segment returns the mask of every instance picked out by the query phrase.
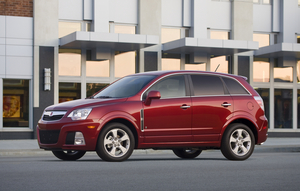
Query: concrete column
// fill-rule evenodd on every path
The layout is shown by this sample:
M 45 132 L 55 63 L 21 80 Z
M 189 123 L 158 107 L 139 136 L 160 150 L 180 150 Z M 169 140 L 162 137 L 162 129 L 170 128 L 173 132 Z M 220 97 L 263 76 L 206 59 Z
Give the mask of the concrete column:
M 193 37 L 198 38 L 207 39 L 207 31 L 208 13 L 210 2 L 210 0 L 192 0 L 191 11 L 192 15 L 191 24 L 192 26 L 190 32 L 190 36 Z
M 243 40 L 252 41 L 253 39 L 253 0 L 232 0 L 232 27 L 231 36 L 233 40 Z
M 298 18 L 298 1 L 296 0 L 291 0 L 285 1 L 287 0 L 281 0 L 281 6 L 280 4 L 281 9 L 281 13 L 280 28 L 281 30 L 279 34 L 279 42 L 290 43 L 296 43 L 296 40 L 295 33 L 297 30 L 297 26 L 294 21 L 294 19 Z
M 93 26 L 94 32 L 104 32 L 109 33 L 109 0 L 94 0 L 93 13 L 94 14 L 93 21 Z
M 150 35 L 156 35 L 160 37 L 161 37 L 161 0 L 139 0 L 139 13 L 138 18 L 139 22 L 138 27 L 138 32 L 139 34 Z M 158 70 L 161 70 L 161 44 L 147 48 L 141 49 L 140 52 L 139 61 L 140 65 L 139 69 L 140 72 L 144 72 L 145 67 L 144 66 L 144 59 L 145 59 L 144 55 L 144 51 L 157 52 L 157 62 L 152 64 L 156 64 Z

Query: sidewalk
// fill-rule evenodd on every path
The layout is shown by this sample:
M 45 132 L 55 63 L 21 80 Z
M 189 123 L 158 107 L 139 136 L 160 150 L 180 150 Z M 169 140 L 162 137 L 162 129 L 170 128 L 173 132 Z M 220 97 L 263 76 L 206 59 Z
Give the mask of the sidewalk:
M 39 148 L 37 141 L 38 140 L 0 140 L 0 157 L 3 156 L 21 156 L 42 155 L 40 156 L 48 155 L 52 155 L 52 153 L 48 151 L 45 151 Z M 262 145 L 256 145 L 255 148 L 254 152 L 300 152 L 300 138 L 268 138 L 266 142 Z M 158 150 L 158 151 L 150 149 L 146 149 L 148 150 L 135 150 L 133 154 L 150 154 L 173 153 L 170 151 L 166 150 L 162 151 Z

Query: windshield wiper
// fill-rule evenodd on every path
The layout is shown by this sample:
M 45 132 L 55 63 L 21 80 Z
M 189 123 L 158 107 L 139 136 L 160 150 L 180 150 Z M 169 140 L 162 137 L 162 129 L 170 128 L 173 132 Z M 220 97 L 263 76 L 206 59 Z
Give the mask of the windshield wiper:
M 104 99 L 107 98 L 113 98 L 110 96 L 101 96 L 97 97 L 94 98 L 102 98 Z

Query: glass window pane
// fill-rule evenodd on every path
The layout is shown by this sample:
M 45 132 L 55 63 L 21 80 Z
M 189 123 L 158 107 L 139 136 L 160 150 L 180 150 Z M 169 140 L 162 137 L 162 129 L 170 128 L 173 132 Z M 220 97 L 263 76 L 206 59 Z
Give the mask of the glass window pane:
M 257 92 L 262 98 L 264 103 L 265 115 L 269 120 L 269 102 L 270 98 L 269 89 L 267 88 L 255 88 L 255 89 Z
M 60 82 L 59 85 L 59 103 L 66 102 L 66 101 L 70 101 L 78 99 L 82 98 L 81 97 L 81 83 L 72 83 Z
M 161 31 L 161 43 L 164 43 L 176 40 L 181 38 L 181 29 L 167 28 L 162 28 Z
M 174 58 L 162 58 L 162 70 L 180 70 L 180 59 Z
M 185 70 L 197 70 L 206 71 L 206 63 L 203 63 L 199 64 L 185 64 Z
M 21 80 L 7 79 L 3 79 L 3 127 L 29 127 L 29 80 Z
M 274 82 L 293 82 L 293 68 L 291 67 L 287 67 L 283 68 L 275 67 L 274 70 Z
M 230 94 L 249 94 L 236 80 L 228 78 L 223 77 L 223 79 L 228 89 Z
M 62 76 L 80 76 L 81 74 L 81 50 L 75 49 L 59 49 L 58 63 L 59 67 L 59 75 Z
M 224 95 L 224 88 L 223 83 L 220 78 L 216 76 L 204 75 L 191 75 L 192 81 L 193 82 L 194 94 L 195 96 L 204 95 Z
M 76 31 L 81 31 L 81 23 L 73 22 L 59 22 L 59 38 L 60 38 Z
M 89 77 L 109 77 L 109 60 L 104 60 L 106 61 L 86 61 L 86 76 Z
M 210 37 L 211 39 L 215 39 L 228 40 L 229 38 L 229 32 L 225 31 L 210 31 Z
M 297 43 L 300 43 L 300 36 L 297 36 Z
M 297 112 L 298 110 L 297 115 L 297 120 L 298 124 L 297 122 L 298 126 L 297 124 L 298 129 L 300 129 L 300 91 L 298 88 L 297 93 Z
M 263 4 L 270 4 L 270 0 L 263 0 Z
M 127 75 L 133 74 L 135 73 L 136 59 L 136 52 L 134 51 L 130 51 L 132 52 L 128 52 L 122 53 L 116 52 L 115 59 L 115 77 L 123 77 Z
M 275 111 L 275 128 L 292 128 L 292 116 L 293 106 L 292 102 L 293 92 L 291 89 L 274 89 L 274 93 L 275 97 L 274 101 Z
M 147 92 L 149 92 L 153 90 L 159 91 L 161 95 L 161 98 L 173 98 L 186 96 L 185 84 L 185 80 L 183 75 L 179 75 L 181 76 L 175 76 L 169 77 L 158 82 L 150 88 Z
M 228 73 L 228 61 L 226 60 L 226 56 L 218 56 L 220 57 L 215 57 L 210 59 L 210 71 L 215 71 L 217 69 L 216 73 L 217 72 L 224 73 Z M 218 68 L 219 63 L 220 65 Z
M 270 64 L 269 62 L 261 61 L 254 61 L 253 64 L 253 82 L 269 82 L 270 80 Z
M 115 25 L 114 28 L 114 33 L 118 33 L 129 34 L 136 34 L 136 27 L 134 26 L 118 25 Z
M 253 41 L 255 41 L 259 42 L 259 49 L 260 47 L 269 46 L 270 44 L 270 35 L 268 34 L 253 34 Z
M 300 59 L 297 63 L 297 82 L 300 83 Z
M 87 93 L 86 91 L 86 96 L 89 97 L 93 95 L 99 91 L 104 88 L 108 85 L 110 84 L 96 83 L 87 83 L 86 85 L 86 89 Z
M 259 0 L 253 0 L 253 3 L 259 3 Z

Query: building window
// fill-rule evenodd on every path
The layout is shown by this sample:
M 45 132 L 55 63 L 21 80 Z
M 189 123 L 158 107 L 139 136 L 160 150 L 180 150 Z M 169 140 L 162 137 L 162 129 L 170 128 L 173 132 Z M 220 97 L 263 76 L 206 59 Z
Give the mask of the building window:
M 253 4 L 254 3 L 260 4 L 258 3 L 263 4 L 271 4 L 271 0 L 253 0 Z
M 210 39 L 217 39 L 226 40 L 230 39 L 229 34 L 230 36 L 230 33 L 226 31 L 210 31 Z
M 59 103 L 66 102 L 66 101 L 70 101 L 74 100 L 82 98 L 81 97 L 81 83 L 74 83 L 64 82 L 60 82 L 59 85 Z
M 135 70 L 136 64 L 136 53 L 135 51 L 125 52 L 120 52 L 116 51 L 115 54 L 115 77 L 123 77 L 127 75 L 134 74 L 136 69 Z
M 29 127 L 29 80 L 9 79 L 3 79 L 3 127 Z
M 161 43 L 164 43 L 176 40 L 181 38 L 181 29 L 179 28 L 162 28 L 161 31 Z
M 162 56 L 161 64 L 162 66 L 162 70 L 180 70 L 180 59 L 181 55 L 179 54 L 174 54 L 164 53 Z
M 75 49 L 59 49 L 58 64 L 59 68 L 59 72 L 58 72 L 60 76 L 80 76 L 81 74 L 81 50 Z
M 254 88 L 259 94 L 262 98 L 264 103 L 265 115 L 269 120 L 269 101 L 270 95 L 269 91 L 271 91 L 267 88 Z
M 80 31 L 82 30 L 81 23 L 79 22 L 59 22 L 59 38 L 60 38 L 67 35 L 72 33 L 76 31 Z
M 289 89 L 274 89 L 274 93 L 275 97 L 274 101 L 275 111 L 275 128 L 292 128 L 292 119 L 293 103 L 292 105 L 293 90 Z
M 227 56 L 220 56 L 218 57 L 214 57 L 210 59 L 210 71 L 214 71 L 222 73 L 227 73 L 229 72 L 228 67 L 228 61 Z
M 300 89 L 298 89 L 297 92 L 297 110 L 298 108 L 297 112 L 298 110 L 297 115 L 297 126 L 299 130 L 300 128 Z
M 253 82 L 270 82 L 270 64 L 268 59 L 262 59 L 254 58 L 253 67 Z
M 268 34 L 253 34 L 253 41 L 255 41 L 259 42 L 259 48 L 266 46 L 269 46 L 270 44 L 270 35 Z
M 114 25 L 114 33 L 130 34 L 136 34 L 136 26 L 124 25 Z
M 104 88 L 108 85 L 110 84 L 100 83 L 87 83 L 86 86 L 86 96 L 89 97 L 93 95 Z
M 300 83 L 300 60 L 298 60 L 297 65 L 297 82 Z
M 206 63 L 203 63 L 199 64 L 185 64 L 185 70 L 195 70 L 206 71 Z
M 300 36 L 298 34 L 297 37 L 297 43 L 300 43 Z
M 106 61 L 86 61 L 86 76 L 89 77 L 109 77 L 109 60 L 104 60 Z
M 293 82 L 293 67 L 279 67 L 278 65 L 278 61 L 279 60 L 275 59 L 274 70 L 274 82 Z

